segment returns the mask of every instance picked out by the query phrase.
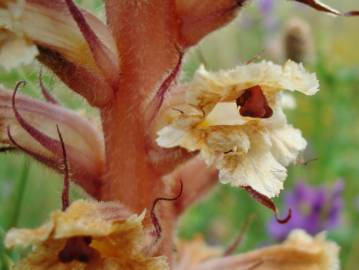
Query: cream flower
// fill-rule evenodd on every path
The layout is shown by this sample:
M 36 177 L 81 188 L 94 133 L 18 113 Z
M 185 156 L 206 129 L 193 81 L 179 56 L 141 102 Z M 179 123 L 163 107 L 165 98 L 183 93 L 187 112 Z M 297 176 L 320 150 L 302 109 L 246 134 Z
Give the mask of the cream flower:
M 196 74 L 193 81 L 189 83 L 186 95 L 185 103 L 169 109 L 166 118 L 168 125 L 159 130 L 157 142 L 160 146 L 169 148 L 179 146 L 183 147 L 190 151 L 200 151 L 202 157 L 208 165 L 214 165 L 219 169 L 220 181 L 235 186 L 249 186 L 258 192 L 269 197 L 274 197 L 280 192 L 287 174 L 286 166 L 295 161 L 298 155 L 306 146 L 306 142 L 302 136 L 300 131 L 289 125 L 283 112 L 282 90 L 298 91 L 308 95 L 313 95 L 318 91 L 319 85 L 315 75 L 306 72 L 301 64 L 289 61 L 283 66 L 276 65 L 270 62 L 255 63 L 241 66 L 226 72 L 222 71 L 214 73 L 208 72 L 202 67 Z
M 1 1 L 0 12 L 0 63 L 6 70 L 10 70 L 22 64 L 28 64 L 32 62 L 38 53 L 37 47 L 28 40 L 24 35 L 21 29 L 21 21 L 24 10 L 25 2 L 24 0 L 10 0 L 6 1 Z
M 312 237 L 305 232 L 301 230 L 294 230 L 289 236 L 287 240 L 281 245 L 285 248 L 293 249 L 302 254 L 302 257 L 298 256 L 296 259 L 293 251 L 294 260 L 297 259 L 303 259 L 303 264 L 310 264 L 311 259 L 315 262 L 316 266 L 304 268 L 301 269 L 312 269 L 335 270 L 339 270 L 340 268 L 339 253 L 340 249 L 336 243 L 326 240 L 326 233 L 321 233 L 313 237 Z M 314 261 L 313 258 L 317 258 Z
M 339 248 L 337 244 L 326 239 L 325 232 L 313 237 L 301 230 L 293 230 L 286 241 L 281 244 L 266 247 L 249 252 L 241 254 L 223 257 L 219 254 L 209 253 L 208 250 L 214 249 L 204 245 L 196 245 L 197 249 L 192 251 L 192 253 L 188 253 L 189 247 L 194 246 L 196 241 L 192 244 L 183 245 L 179 247 L 179 255 L 178 264 L 175 270 L 230 270 L 245 269 L 268 270 L 340 270 L 339 257 Z M 181 267 L 185 261 L 186 268 Z M 204 254 L 208 256 L 200 256 Z
M 129 211 L 120 204 L 108 202 L 104 203 L 98 202 L 90 202 L 81 200 L 75 202 L 64 212 L 58 211 L 53 213 L 49 222 L 39 228 L 33 230 L 27 229 L 13 229 L 8 232 L 5 239 L 6 247 L 35 245 L 33 251 L 16 265 L 14 269 L 30 270 L 51 269 L 125 269 L 148 270 L 164 270 L 169 268 L 164 257 L 149 257 L 144 250 L 144 233 L 142 225 L 143 216 L 130 215 Z

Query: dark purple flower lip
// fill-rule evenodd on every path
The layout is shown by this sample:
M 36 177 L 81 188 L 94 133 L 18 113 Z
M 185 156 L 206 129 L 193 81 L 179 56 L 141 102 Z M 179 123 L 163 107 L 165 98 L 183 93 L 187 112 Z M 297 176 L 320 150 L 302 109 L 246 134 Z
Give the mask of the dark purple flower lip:
M 268 102 L 263 92 L 262 88 L 258 84 L 245 90 L 243 94 L 236 100 L 237 106 L 241 107 L 240 108 L 240 115 L 244 116 L 256 118 L 270 118 L 273 114 L 273 110 L 269 107 Z

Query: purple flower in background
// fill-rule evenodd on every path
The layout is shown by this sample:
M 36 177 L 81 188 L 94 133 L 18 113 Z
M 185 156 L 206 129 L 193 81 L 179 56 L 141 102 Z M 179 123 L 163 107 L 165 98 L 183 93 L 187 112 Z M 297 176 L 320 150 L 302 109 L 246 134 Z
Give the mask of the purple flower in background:
M 261 23 L 267 32 L 271 32 L 272 30 L 276 28 L 278 20 L 274 13 L 274 0 L 258 0 L 256 3 L 256 7 L 259 12 L 260 19 Z M 253 25 L 257 24 L 258 17 L 253 17 L 253 15 L 249 15 L 245 13 L 246 14 L 242 14 L 241 27 L 243 27 L 247 29 L 253 27 Z
M 258 8 L 261 13 L 262 17 L 263 23 L 267 31 L 270 31 L 274 29 L 277 23 L 276 16 L 275 17 L 273 13 L 274 11 L 274 1 L 272 0 L 260 0 L 258 4 Z
M 291 231 L 296 228 L 301 228 L 308 232 L 309 234 L 314 235 L 324 230 L 331 230 L 337 227 L 341 221 L 343 204 L 342 195 L 344 185 L 342 180 L 336 182 L 332 188 L 324 187 L 313 187 L 303 182 L 299 182 L 295 187 L 293 191 L 286 194 L 284 198 L 284 205 L 292 209 L 292 219 L 286 224 L 280 224 L 273 220 L 268 223 L 267 229 L 269 234 L 276 240 L 281 241 L 285 239 L 289 233 Z
M 267 15 L 271 13 L 273 9 L 274 4 L 273 1 L 274 0 L 260 0 L 258 5 L 260 10 L 262 13 Z

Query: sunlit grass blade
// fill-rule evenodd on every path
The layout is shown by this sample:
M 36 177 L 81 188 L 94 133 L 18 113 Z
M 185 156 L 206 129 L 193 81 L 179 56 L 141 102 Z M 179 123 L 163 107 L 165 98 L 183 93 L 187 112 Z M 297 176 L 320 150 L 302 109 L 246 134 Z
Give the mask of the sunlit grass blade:
M 30 169 L 30 163 L 27 157 L 24 161 L 22 168 L 21 174 L 17 184 L 17 186 L 14 191 L 14 197 L 13 201 L 14 201 L 12 210 L 11 215 L 9 219 L 7 224 L 8 224 L 7 228 L 10 228 L 15 226 L 18 225 L 19 220 L 20 216 L 22 203 L 23 201 L 24 193 L 26 188 L 26 184 Z

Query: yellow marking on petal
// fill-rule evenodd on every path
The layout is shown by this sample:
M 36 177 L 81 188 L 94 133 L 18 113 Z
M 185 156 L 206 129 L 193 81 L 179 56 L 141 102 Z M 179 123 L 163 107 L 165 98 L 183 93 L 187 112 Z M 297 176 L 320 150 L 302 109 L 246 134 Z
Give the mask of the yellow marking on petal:
M 248 120 L 240 115 L 238 108 L 235 102 L 219 102 L 207 116 L 204 121 L 203 121 L 196 127 L 200 128 L 204 128 L 212 126 L 235 125 L 241 125 L 245 124 Z

